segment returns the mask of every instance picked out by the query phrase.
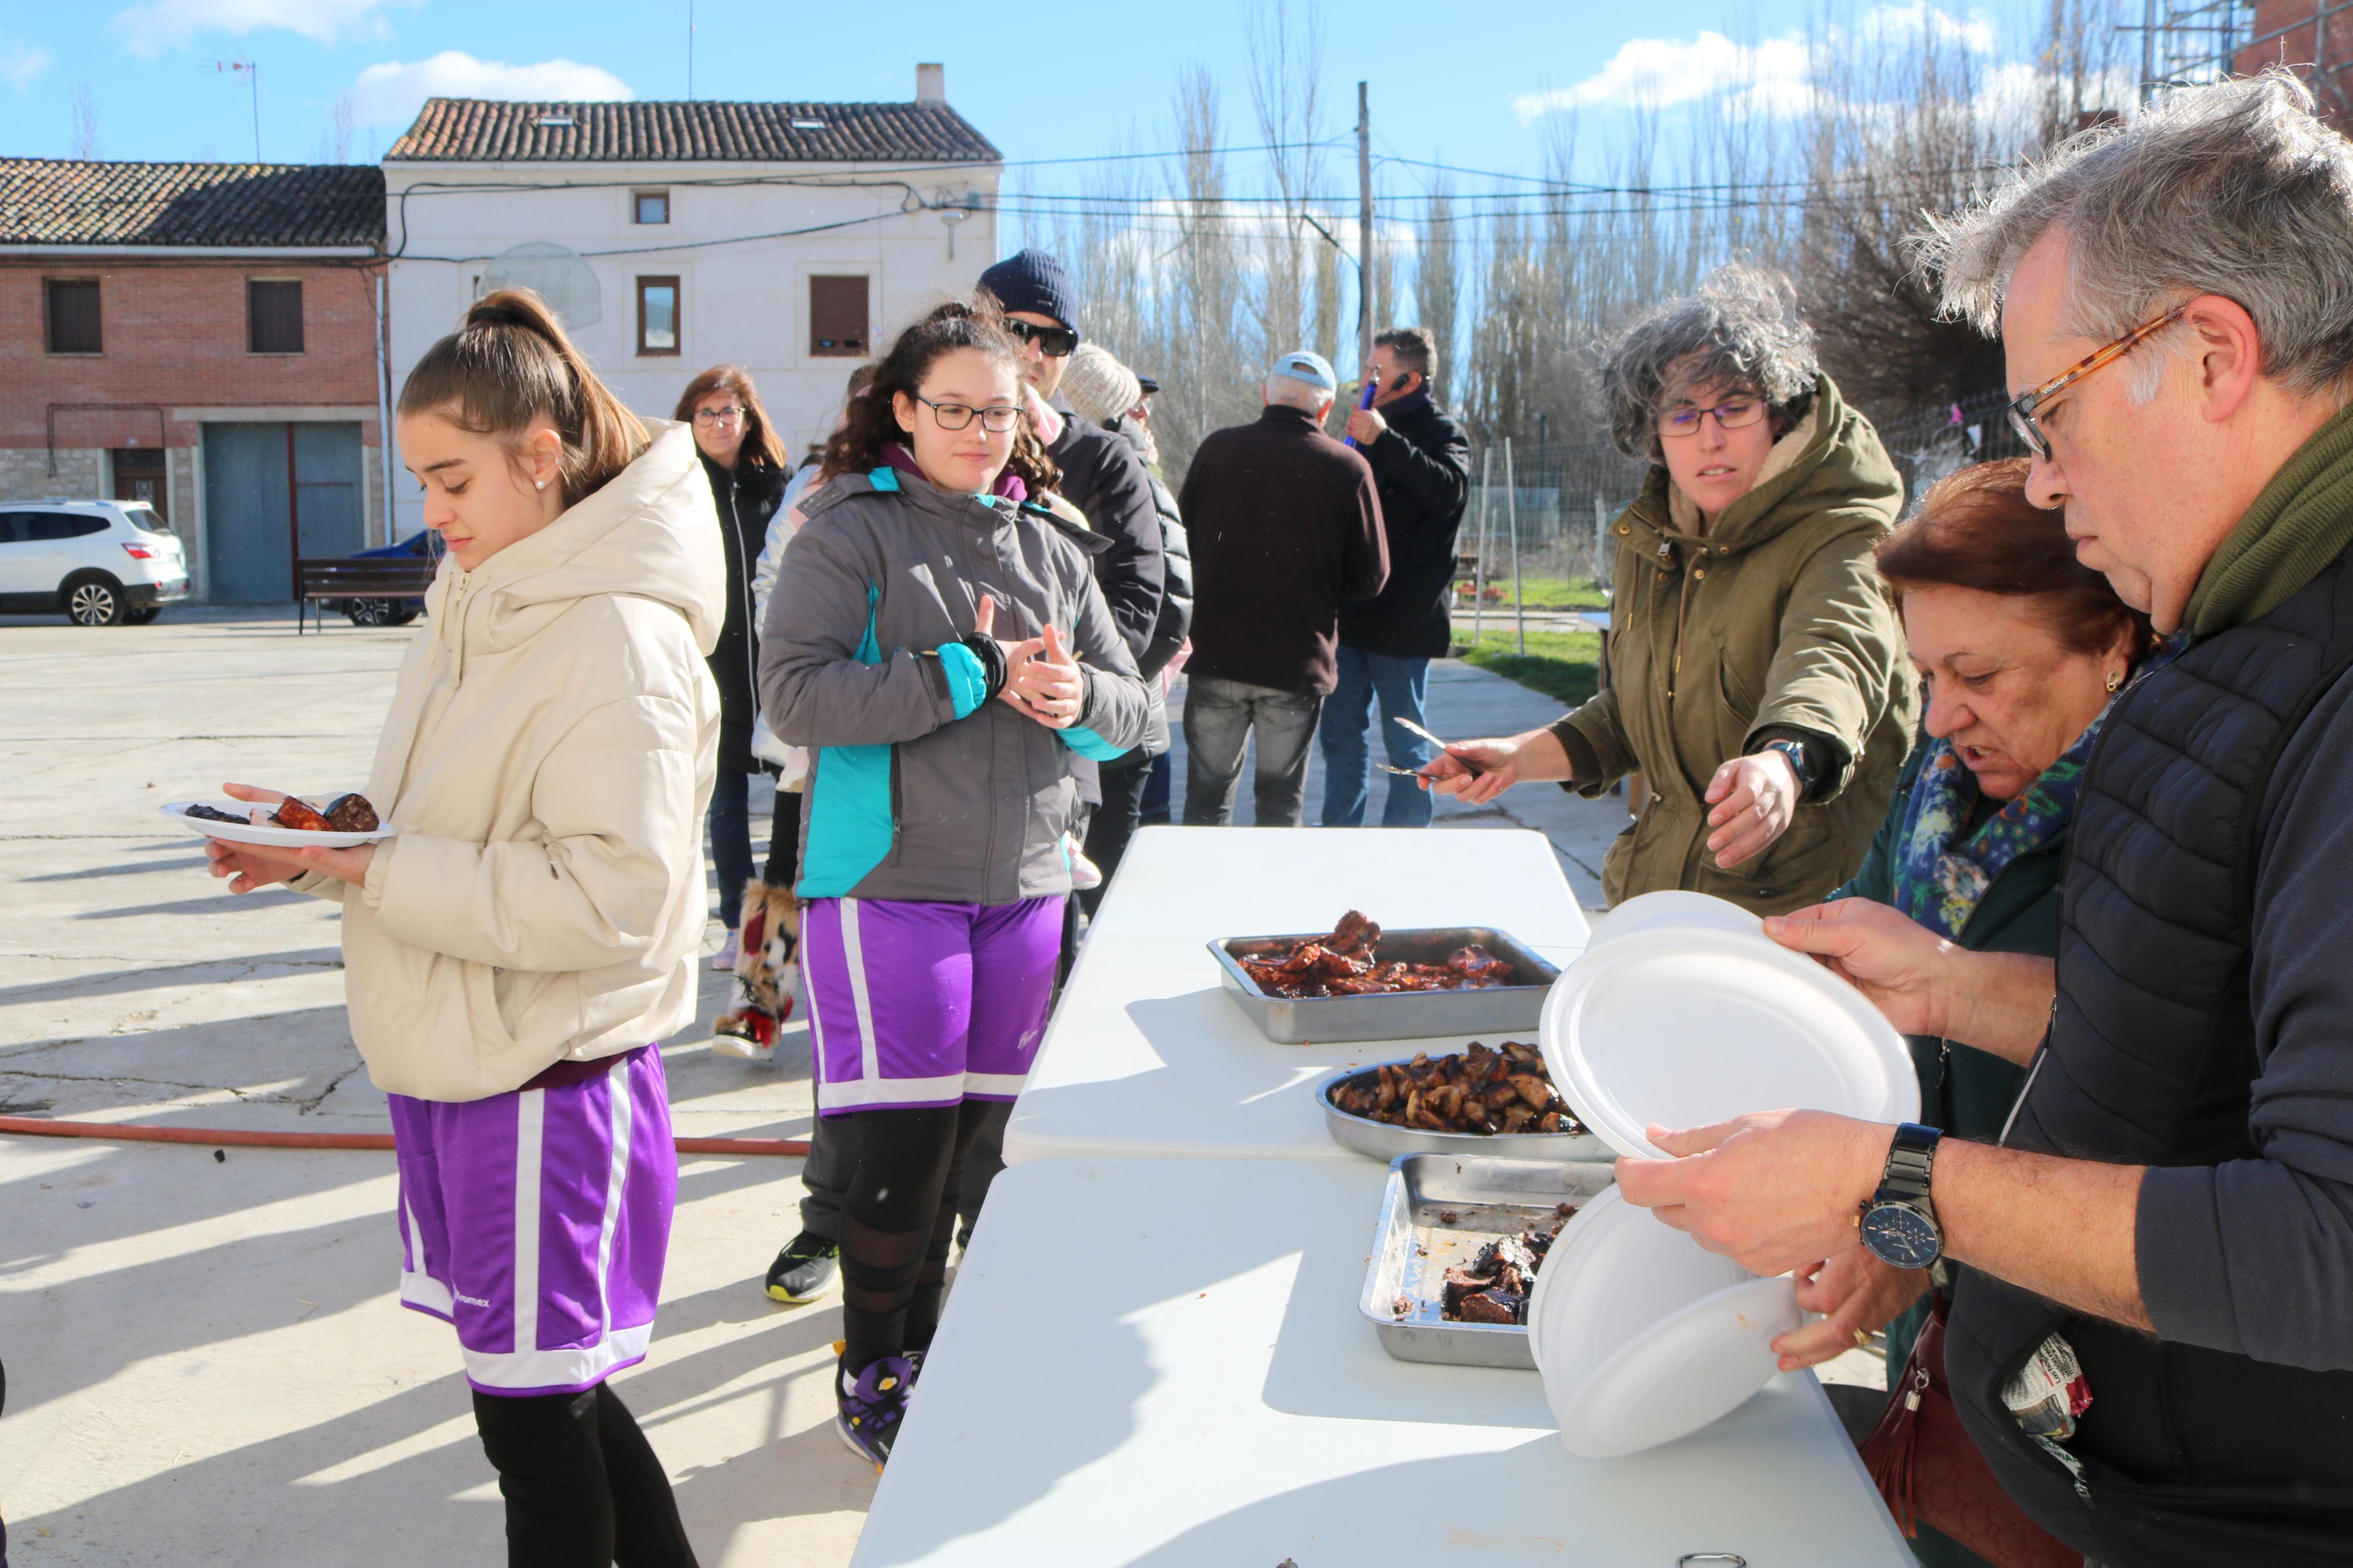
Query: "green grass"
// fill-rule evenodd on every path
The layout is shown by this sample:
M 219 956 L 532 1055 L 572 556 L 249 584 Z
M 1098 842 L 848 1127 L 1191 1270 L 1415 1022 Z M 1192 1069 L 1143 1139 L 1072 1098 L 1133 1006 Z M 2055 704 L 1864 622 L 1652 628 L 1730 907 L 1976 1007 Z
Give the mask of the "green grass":
M 1531 631 L 1525 635 L 1525 654 L 1518 652 L 1518 641 L 1511 627 L 1489 625 L 1479 641 L 1461 655 L 1467 662 L 1530 688 L 1570 708 L 1588 700 L 1598 690 L 1599 640 L 1598 634 Z M 1459 617 L 1455 625 L 1459 635 L 1466 630 Z
M 1525 603 L 1529 608 L 1559 609 L 1585 609 L 1607 607 L 1609 593 L 1588 579 L 1523 574 L 1519 585 Z M 1504 598 L 1500 605 L 1491 602 L 1487 607 L 1490 617 L 1499 611 L 1510 615 L 1512 585 L 1508 559 L 1495 563 L 1493 569 L 1499 574 L 1489 577 L 1487 587 L 1501 590 Z M 1458 619 L 1467 619 L 1472 606 L 1468 597 L 1458 597 L 1454 607 Z

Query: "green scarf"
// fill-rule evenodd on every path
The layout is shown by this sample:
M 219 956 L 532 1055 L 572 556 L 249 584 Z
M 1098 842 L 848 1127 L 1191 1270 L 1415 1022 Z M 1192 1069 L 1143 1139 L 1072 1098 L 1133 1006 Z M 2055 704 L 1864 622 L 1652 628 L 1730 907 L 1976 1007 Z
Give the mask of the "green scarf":
M 2257 619 L 2277 608 L 2353 544 L 2353 407 L 2323 425 L 2283 466 L 2223 542 L 2202 574 L 2186 608 L 2184 630 L 2201 638 Z

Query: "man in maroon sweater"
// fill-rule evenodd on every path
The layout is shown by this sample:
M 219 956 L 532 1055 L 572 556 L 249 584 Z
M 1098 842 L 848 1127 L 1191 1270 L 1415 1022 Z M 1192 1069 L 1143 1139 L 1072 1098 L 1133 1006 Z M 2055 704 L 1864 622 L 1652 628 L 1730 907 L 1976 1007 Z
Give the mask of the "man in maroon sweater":
M 1330 363 L 1313 353 L 1285 354 L 1264 381 L 1260 420 L 1210 434 L 1191 460 L 1178 505 L 1192 538 L 1195 602 L 1184 725 L 1189 764 L 1183 821 L 1189 826 L 1227 826 L 1247 742 L 1255 729 L 1258 747 L 1254 790 L 1258 826 L 1298 826 L 1313 742 L 1323 701 L 1336 684 L 1335 646 L 1341 601 L 1371 598 L 1387 582 L 1388 563 L 1376 480 L 1364 458 L 1322 432 L 1338 386 Z

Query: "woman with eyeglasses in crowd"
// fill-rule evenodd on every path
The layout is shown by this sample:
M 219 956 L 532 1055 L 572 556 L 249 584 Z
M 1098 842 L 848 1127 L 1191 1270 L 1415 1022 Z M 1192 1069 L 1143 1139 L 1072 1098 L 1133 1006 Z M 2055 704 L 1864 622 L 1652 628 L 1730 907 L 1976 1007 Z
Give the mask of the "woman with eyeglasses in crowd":
M 679 400 L 673 417 L 690 425 L 714 499 L 727 577 L 724 624 L 708 663 L 720 692 L 722 720 L 716 777 L 708 818 L 721 914 L 727 934 L 723 947 L 710 961 L 713 970 L 729 970 L 736 962 L 745 890 L 754 879 L 749 820 L 749 777 L 766 766 L 753 752 L 758 644 L 754 596 L 754 567 L 791 474 L 790 464 L 748 374 L 733 364 L 720 364 L 695 376 Z
M 1035 1058 L 1047 1018 L 1071 873 L 1064 840 L 1075 814 L 1074 762 L 1119 754 L 1143 739 L 1147 691 L 1089 564 L 1100 539 L 1039 503 L 1058 476 L 1022 405 L 1019 350 L 991 306 L 951 302 L 901 334 L 828 446 L 828 482 L 803 499 L 806 521 L 783 553 L 764 630 L 760 708 L 778 740 L 813 752 L 803 818 L 801 955 L 819 1115 L 850 1131 L 857 1157 L 842 1213 L 843 1350 L 837 1376 L 838 1430 L 852 1449 L 879 1466 L 887 1460 L 938 1317 L 955 1215 L 949 1201 L 988 1104 L 1013 1100 Z
M 1791 287 L 1780 276 L 1734 265 L 1714 273 L 1694 298 L 1670 301 L 1630 329 L 1611 350 L 1602 378 L 1616 446 L 1653 464 L 1640 497 L 1608 526 L 1613 558 L 1608 689 L 1550 726 L 1517 736 L 1455 743 L 1424 770 L 1430 786 L 1482 805 L 1515 783 L 1551 779 L 1590 797 L 1637 773 L 1646 787 L 1638 816 L 1609 851 L 1602 883 L 1609 902 L 1672 888 L 1706 892 L 1773 915 L 1814 902 L 1857 871 L 1910 747 L 1919 703 L 1900 624 L 1873 560 L 1901 509 L 1902 480 L 1872 426 L 1818 367 L 1811 329 L 1796 314 Z

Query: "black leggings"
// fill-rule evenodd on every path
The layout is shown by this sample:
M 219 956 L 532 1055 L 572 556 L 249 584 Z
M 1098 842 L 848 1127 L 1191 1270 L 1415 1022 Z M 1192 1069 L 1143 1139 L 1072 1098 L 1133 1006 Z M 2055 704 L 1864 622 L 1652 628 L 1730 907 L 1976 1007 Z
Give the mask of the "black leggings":
M 968 1100 L 957 1107 L 872 1109 L 848 1116 L 856 1142 L 857 1167 L 845 1200 L 840 1243 L 846 1368 L 853 1373 L 887 1356 L 928 1349 L 937 1324 L 956 1214 L 944 1195 L 954 1189 L 989 1105 Z
M 761 879 L 771 888 L 788 888 L 797 880 L 800 833 L 805 795 L 780 787 L 776 790 L 769 845 Z
M 505 1499 L 509 1568 L 697 1568 L 666 1473 L 631 1415 L 609 1387 L 602 1384 L 581 1394 L 514 1396 L 472 1394 L 478 1427 Z

